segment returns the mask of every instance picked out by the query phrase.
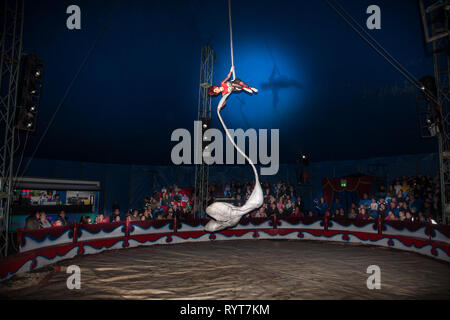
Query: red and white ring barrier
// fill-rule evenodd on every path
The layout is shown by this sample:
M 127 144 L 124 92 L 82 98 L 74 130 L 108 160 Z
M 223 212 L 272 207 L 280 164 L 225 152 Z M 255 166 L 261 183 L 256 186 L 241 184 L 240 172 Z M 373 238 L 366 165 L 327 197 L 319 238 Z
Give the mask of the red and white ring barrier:
M 178 220 L 157 220 L 137 222 L 122 222 L 85 225 L 81 224 L 26 231 L 18 229 L 19 253 L 0 260 L 0 280 L 4 280 L 16 274 L 34 270 L 61 260 L 72 258 L 78 255 L 92 254 L 107 250 L 159 244 L 173 244 L 186 242 L 246 239 L 285 239 L 308 240 L 325 240 L 368 244 L 415 252 L 448 262 L 450 262 L 450 226 L 437 224 L 395 221 L 315 218 L 283 218 L 272 217 L 262 218 L 243 219 L 235 228 L 211 233 L 204 232 L 204 227 L 208 220 L 176 221 Z

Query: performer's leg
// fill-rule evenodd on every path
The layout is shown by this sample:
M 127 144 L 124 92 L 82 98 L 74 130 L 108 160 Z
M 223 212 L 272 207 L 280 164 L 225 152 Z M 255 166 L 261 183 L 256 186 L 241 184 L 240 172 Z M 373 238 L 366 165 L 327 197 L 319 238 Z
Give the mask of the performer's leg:
M 251 87 L 238 78 L 237 77 L 234 81 L 238 84 L 243 87 L 244 90 L 251 93 L 256 92 L 257 92 L 259 91 L 255 88 Z

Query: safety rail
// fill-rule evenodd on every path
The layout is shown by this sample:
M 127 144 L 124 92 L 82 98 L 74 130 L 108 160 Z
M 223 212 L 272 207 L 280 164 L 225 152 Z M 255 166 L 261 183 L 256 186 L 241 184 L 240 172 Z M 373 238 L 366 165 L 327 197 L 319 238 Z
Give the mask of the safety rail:
M 78 224 L 34 230 L 18 229 L 17 236 L 20 252 L 0 261 L 0 281 L 8 278 L 15 274 L 34 270 L 61 260 L 72 258 L 78 255 L 97 253 L 106 250 L 158 244 L 172 244 L 186 242 L 243 239 L 274 239 L 323 240 L 369 244 L 416 252 L 445 261 L 450 262 L 450 226 L 428 223 L 397 221 L 385 221 L 380 218 L 375 220 L 365 220 L 338 218 L 318 218 L 314 217 L 284 218 L 274 216 L 267 218 L 256 218 L 242 219 L 236 227 L 212 233 L 205 232 L 204 227 L 208 221 L 207 219 L 183 220 L 174 219 L 90 224 Z

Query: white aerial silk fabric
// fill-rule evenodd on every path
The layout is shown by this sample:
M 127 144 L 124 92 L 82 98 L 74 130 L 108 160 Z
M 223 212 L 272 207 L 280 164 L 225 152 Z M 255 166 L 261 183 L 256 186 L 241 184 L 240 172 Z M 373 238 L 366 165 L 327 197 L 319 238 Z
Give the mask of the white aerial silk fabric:
M 206 214 L 212 218 L 205 226 L 205 231 L 209 232 L 213 232 L 232 227 L 238 224 L 242 216 L 250 212 L 259 208 L 263 203 L 263 194 L 256 168 L 250 158 L 241 150 L 238 147 L 235 143 L 222 119 L 220 112 L 223 105 L 230 94 L 230 93 L 223 95 L 219 103 L 217 111 L 218 117 L 223 127 L 228 138 L 236 149 L 250 164 L 253 170 L 255 178 L 255 186 L 250 196 L 244 205 L 240 207 L 235 206 L 231 204 L 223 202 L 215 202 L 206 208 Z

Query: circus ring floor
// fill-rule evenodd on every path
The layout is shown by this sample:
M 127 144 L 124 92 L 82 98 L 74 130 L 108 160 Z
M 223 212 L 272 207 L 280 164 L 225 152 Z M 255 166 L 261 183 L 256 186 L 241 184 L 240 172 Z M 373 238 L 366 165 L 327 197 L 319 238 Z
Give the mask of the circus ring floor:
M 219 242 L 187 243 L 172 245 L 159 245 L 107 251 L 90 256 L 78 256 L 32 272 L 18 275 L 0 284 L 0 297 L 10 299 L 267 299 L 271 300 L 304 299 L 450 299 L 450 264 L 414 253 L 376 246 L 332 242 L 297 240 L 235 240 Z M 81 290 L 68 290 L 66 284 L 68 275 L 65 271 L 70 264 L 81 267 Z M 366 282 L 369 275 L 366 268 L 371 265 L 378 265 L 381 271 L 381 289 L 368 290 Z

